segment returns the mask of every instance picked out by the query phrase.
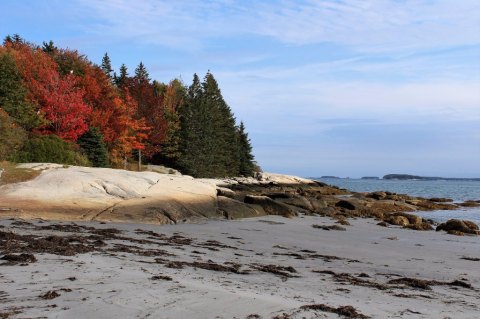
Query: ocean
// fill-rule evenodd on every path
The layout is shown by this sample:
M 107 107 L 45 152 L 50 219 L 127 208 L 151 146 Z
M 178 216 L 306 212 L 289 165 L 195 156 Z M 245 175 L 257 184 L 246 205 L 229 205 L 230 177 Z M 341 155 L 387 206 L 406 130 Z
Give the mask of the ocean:
M 434 181 L 408 180 L 386 180 L 364 179 L 323 178 L 313 178 L 313 179 L 353 191 L 360 192 L 386 191 L 428 198 L 437 197 L 451 198 L 456 202 L 462 202 L 466 200 L 480 200 L 480 181 L 446 181 L 442 180 Z M 444 211 L 418 212 L 418 215 L 426 218 L 430 218 L 438 222 L 442 222 L 452 218 L 471 220 L 480 225 L 480 207 L 475 208 L 464 208 L 454 211 Z

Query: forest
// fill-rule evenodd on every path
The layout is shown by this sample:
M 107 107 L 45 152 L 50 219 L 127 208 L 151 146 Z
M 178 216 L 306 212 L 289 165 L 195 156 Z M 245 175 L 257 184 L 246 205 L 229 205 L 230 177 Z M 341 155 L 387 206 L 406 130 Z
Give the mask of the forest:
M 196 73 L 190 86 L 178 79 L 174 79 L 167 83 L 152 80 L 144 64 L 140 62 L 131 75 L 124 63 L 117 72 L 113 70 L 109 56 L 106 52 L 100 65 L 93 63 L 84 55 L 75 50 L 58 48 L 51 40 L 40 46 L 26 41 L 18 35 L 8 35 L 0 47 L 0 161 L 25 162 L 47 162 L 98 167 L 124 168 L 129 163 L 140 162 L 168 166 L 195 177 L 253 176 L 259 168 L 254 160 L 251 143 L 243 123 L 237 123 L 231 108 L 225 101 L 215 77 L 209 71 L 201 80 Z

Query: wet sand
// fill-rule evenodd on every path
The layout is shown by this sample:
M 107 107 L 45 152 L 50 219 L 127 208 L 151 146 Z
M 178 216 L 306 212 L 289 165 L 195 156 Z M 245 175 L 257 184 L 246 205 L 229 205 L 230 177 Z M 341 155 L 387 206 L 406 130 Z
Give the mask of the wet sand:
M 422 232 L 394 227 L 379 227 L 373 219 L 349 219 L 350 225 L 334 227 L 336 221 L 326 217 L 305 216 L 291 219 L 276 216 L 228 221 L 211 220 L 198 224 L 163 225 L 122 224 L 91 222 L 59 222 L 0 220 L 0 318 L 253 318 L 477 318 L 480 311 L 480 237 L 446 235 L 442 232 Z

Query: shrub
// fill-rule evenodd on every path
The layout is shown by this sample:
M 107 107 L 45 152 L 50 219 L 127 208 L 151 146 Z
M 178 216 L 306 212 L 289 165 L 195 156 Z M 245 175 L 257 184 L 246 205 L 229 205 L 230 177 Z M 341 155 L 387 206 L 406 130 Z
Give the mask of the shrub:
M 15 156 L 16 152 L 21 148 L 26 138 L 26 133 L 21 127 L 17 125 L 9 115 L 0 107 L 0 161 L 5 160 L 10 157 Z
M 87 166 L 91 165 L 88 158 L 75 149 L 76 145 L 65 141 L 54 135 L 49 135 L 47 136 L 35 136 L 26 141 L 22 149 L 11 159 L 17 162 L 40 162 L 64 164 Z
M 97 128 L 90 127 L 88 131 L 81 136 L 77 141 L 77 143 L 80 147 L 82 151 L 88 158 L 91 163 L 94 167 L 108 167 L 108 153 L 107 148 L 104 142 L 103 136 Z

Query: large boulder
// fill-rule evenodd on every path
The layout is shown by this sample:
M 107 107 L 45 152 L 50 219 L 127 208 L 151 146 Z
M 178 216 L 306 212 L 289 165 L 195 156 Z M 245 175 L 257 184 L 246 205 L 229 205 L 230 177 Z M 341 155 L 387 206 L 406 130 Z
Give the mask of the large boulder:
M 357 207 L 352 201 L 344 200 L 339 200 L 335 205 L 335 207 L 343 208 L 349 210 L 353 210 L 357 209 Z
M 404 227 L 409 225 L 410 224 L 408 219 L 405 217 L 403 216 L 393 215 L 389 217 L 385 220 L 385 221 L 393 225 L 404 226 Z
M 409 224 L 414 225 L 419 225 L 423 223 L 423 219 L 419 216 L 402 212 L 397 212 L 392 215 L 394 216 L 402 216 L 406 218 L 407 218 Z
M 314 211 L 314 208 L 310 202 L 309 200 L 302 196 L 294 194 L 282 193 L 286 196 L 278 196 L 278 194 L 273 195 L 273 196 L 269 194 L 267 196 L 273 199 L 278 202 L 297 207 L 310 211 Z
M 444 230 L 450 233 L 455 233 L 457 232 L 469 234 L 476 234 L 479 229 L 478 225 L 471 221 L 466 220 L 450 219 L 450 220 L 437 226 L 436 231 Z
M 248 204 L 252 204 L 261 206 L 267 214 L 272 215 L 280 215 L 286 217 L 292 217 L 296 216 L 296 215 L 292 208 L 287 205 L 273 200 L 267 196 L 263 196 L 245 195 L 244 202 Z
M 407 226 L 406 227 L 410 229 L 416 230 L 423 231 L 433 230 L 434 229 L 432 225 L 430 223 L 426 222 L 422 222 L 421 224 L 411 224 Z
M 412 205 L 407 203 L 404 201 L 394 201 L 394 206 L 400 207 L 402 210 L 411 211 L 415 211 L 416 209 L 416 207 Z
M 217 194 L 218 196 L 222 196 L 232 198 L 234 198 L 236 195 L 235 191 L 232 190 L 228 188 L 221 187 L 217 187 Z
M 218 208 L 220 211 L 226 218 L 231 219 L 245 218 L 261 216 L 266 215 L 266 213 L 262 207 L 257 205 L 252 205 L 244 203 L 228 197 L 222 196 L 218 196 L 217 200 L 218 202 Z
M 387 197 L 387 195 L 386 193 L 381 191 L 376 191 L 378 192 L 373 192 L 366 195 L 366 197 L 371 198 L 378 200 L 379 200 L 383 199 Z
M 308 198 L 309 201 L 314 211 L 317 212 L 323 211 L 324 209 L 328 207 L 328 205 L 326 201 L 320 198 Z

